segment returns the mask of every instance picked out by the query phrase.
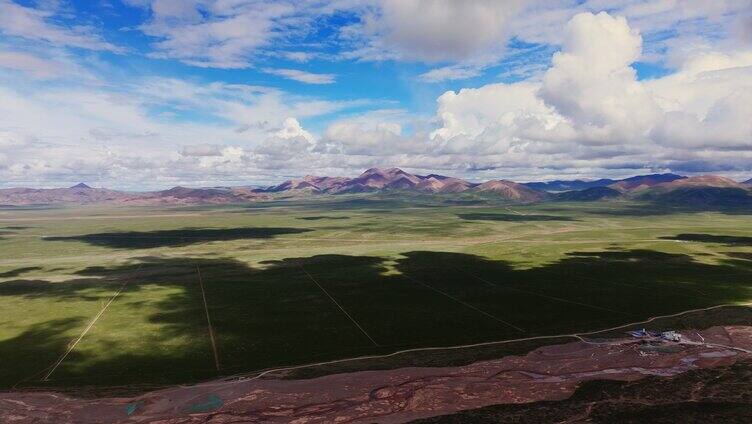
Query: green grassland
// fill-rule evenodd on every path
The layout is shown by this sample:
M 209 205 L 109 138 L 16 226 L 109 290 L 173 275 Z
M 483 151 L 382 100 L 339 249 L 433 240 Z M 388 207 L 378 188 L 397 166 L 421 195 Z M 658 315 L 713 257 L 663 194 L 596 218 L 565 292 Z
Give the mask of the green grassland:
M 23 387 L 139 386 L 189 382 L 279 367 L 426 347 L 447 346 L 599 330 L 656 316 L 722 304 L 747 304 L 752 298 L 752 212 L 674 210 L 636 203 L 614 203 L 510 205 L 481 198 L 373 195 L 265 202 L 239 206 L 165 207 L 0 208 L 0 389 Z M 208 313 L 215 342 L 216 359 L 207 322 Z

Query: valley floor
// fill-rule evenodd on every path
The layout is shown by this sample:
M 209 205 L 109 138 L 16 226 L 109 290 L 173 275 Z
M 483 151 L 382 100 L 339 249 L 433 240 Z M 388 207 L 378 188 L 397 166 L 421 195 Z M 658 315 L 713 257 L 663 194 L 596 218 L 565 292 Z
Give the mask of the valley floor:
M 269 369 L 429 347 L 453 346 L 593 331 L 678 312 L 724 304 L 747 304 L 752 298 L 752 220 L 738 211 L 691 212 L 661 209 L 633 202 L 520 205 L 451 201 L 440 198 L 397 199 L 386 196 L 340 196 L 314 200 L 261 202 L 244 206 L 161 208 L 5 208 L 0 210 L 0 350 L 0 387 L 7 389 L 95 390 L 132 392 L 235 375 L 246 375 Z M 455 365 L 450 355 L 424 356 L 370 366 Z M 472 359 L 497 359 L 507 353 L 498 349 Z M 329 367 L 339 372 L 358 371 L 354 364 Z

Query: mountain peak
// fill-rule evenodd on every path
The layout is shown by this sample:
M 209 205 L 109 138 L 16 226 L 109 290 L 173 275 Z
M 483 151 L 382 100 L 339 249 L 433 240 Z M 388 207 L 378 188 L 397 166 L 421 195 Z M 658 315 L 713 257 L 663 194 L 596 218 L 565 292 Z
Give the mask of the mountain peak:
M 86 184 L 82 182 L 70 187 L 70 189 L 92 189 L 92 187 L 91 187 Z
M 381 169 L 377 168 L 370 168 L 366 170 L 360 175 L 368 175 L 382 172 Z
M 394 167 L 392 168 L 372 168 L 368 169 L 361 174 L 362 176 L 375 175 L 390 175 L 405 174 L 407 173 L 399 168 Z

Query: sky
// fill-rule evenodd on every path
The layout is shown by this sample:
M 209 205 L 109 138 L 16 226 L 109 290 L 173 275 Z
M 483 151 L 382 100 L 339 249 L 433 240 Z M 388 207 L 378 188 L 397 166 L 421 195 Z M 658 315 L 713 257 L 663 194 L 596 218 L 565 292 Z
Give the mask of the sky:
M 147 190 L 177 186 L 266 185 L 305 175 L 353 176 L 370 167 L 399 167 L 416 173 L 441 173 L 477 181 L 500 178 L 522 181 L 580 178 L 623 177 L 645 173 L 718 174 L 741 180 L 752 178 L 752 0 L 99 0 L 0 0 L 0 187 L 59 187 L 81 182 L 118 189 Z

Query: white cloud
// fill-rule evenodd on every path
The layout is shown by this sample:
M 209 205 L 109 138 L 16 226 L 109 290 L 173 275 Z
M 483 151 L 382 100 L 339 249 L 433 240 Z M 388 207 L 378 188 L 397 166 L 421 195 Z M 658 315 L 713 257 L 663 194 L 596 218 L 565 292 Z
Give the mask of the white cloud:
M 310 143 L 314 142 L 314 138 L 308 131 L 304 130 L 298 120 L 292 117 L 287 117 L 284 121 L 281 129 L 277 131 L 273 136 L 284 139 L 298 138 L 299 137 L 305 140 Z
M 456 93 L 451 91 L 445 93 L 438 98 L 437 115 L 441 122 L 441 127 L 431 135 L 447 139 L 460 135 L 475 138 L 485 131 L 490 123 L 511 126 L 520 120 L 531 116 L 551 118 L 555 113 L 536 95 L 540 84 L 525 82 L 513 84 L 506 84 L 502 83 L 487 85 L 477 89 L 463 89 Z
M 150 21 L 140 26 L 142 32 L 159 40 L 153 44 L 155 50 L 151 56 L 176 59 L 195 66 L 225 68 L 245 68 L 249 66 L 249 59 L 258 48 L 267 45 L 274 36 L 275 20 L 294 11 L 287 5 L 253 1 L 197 1 L 174 2 L 162 0 L 137 0 L 130 3 L 150 9 L 152 17 Z
M 348 7 L 348 2 L 308 0 L 304 1 L 283 0 L 279 1 L 259 0 L 190 0 L 179 2 L 168 0 L 127 0 L 130 5 L 146 8 L 150 11 L 150 20 L 139 27 L 142 32 L 156 39 L 152 46 L 154 50 L 150 55 L 154 57 L 176 59 L 191 65 L 202 67 L 237 69 L 250 67 L 258 53 L 273 50 L 280 51 L 285 42 L 296 35 L 303 35 L 310 29 L 309 24 L 320 16 L 335 11 L 339 6 Z M 285 54 L 289 59 L 304 62 L 315 54 L 311 52 L 290 52 Z
M 584 129 L 590 128 L 608 131 L 612 139 L 616 137 L 615 131 L 621 131 L 624 138 L 642 134 L 654 124 L 659 112 L 651 97 L 637 80 L 636 73 L 629 65 L 640 57 L 642 40 L 638 32 L 630 28 L 625 18 L 615 18 L 601 11 L 598 15 L 586 13 L 576 15 L 566 26 L 562 50 L 554 55 L 552 68 L 546 72 L 540 94 L 545 102 L 553 107 L 563 116 L 570 119 L 577 127 Z M 599 136 L 603 136 L 604 132 L 598 131 Z
M 296 95 L 275 88 L 219 82 L 203 83 L 175 78 L 139 77 L 124 82 L 37 80 L 55 77 L 46 61 L 66 62 L 56 55 L 2 50 L 0 66 L 22 72 L 7 72 L 0 81 L 0 180 L 7 185 L 34 185 L 83 180 L 140 189 L 178 184 L 273 183 L 287 176 L 309 173 L 351 174 L 372 166 L 400 166 L 415 170 L 436 171 L 479 179 L 501 177 L 523 180 L 549 177 L 622 175 L 651 170 L 749 172 L 752 161 L 752 50 L 739 45 L 705 40 L 669 45 L 666 63 L 676 69 L 666 76 L 640 82 L 630 64 L 645 57 L 645 42 L 633 22 L 610 14 L 571 14 L 583 8 L 596 8 L 594 1 L 576 6 L 534 2 L 517 12 L 523 16 L 538 7 L 537 29 L 522 27 L 513 15 L 493 15 L 500 26 L 498 40 L 449 40 L 445 50 L 431 53 L 431 43 L 409 29 L 394 29 L 408 22 L 406 12 L 417 3 L 385 4 L 398 14 L 390 18 L 374 3 L 370 32 L 358 32 L 360 46 L 399 60 L 442 61 L 421 77 L 427 82 L 474 77 L 495 64 L 509 35 L 544 39 L 551 28 L 562 51 L 555 54 L 548 69 L 520 62 L 513 67 L 532 77 L 516 83 L 498 83 L 446 92 L 437 98 L 435 115 L 428 117 L 397 109 L 362 112 L 385 102 L 354 100 L 334 100 Z M 157 54 L 204 66 L 246 67 L 260 50 L 268 47 L 280 35 L 294 20 L 304 32 L 311 9 L 328 13 L 338 6 L 360 11 L 363 3 L 344 1 L 340 6 L 314 1 L 301 5 L 302 13 L 271 8 L 261 15 L 252 14 L 265 6 L 260 1 L 180 1 L 130 0 L 152 11 L 143 31 L 155 31 Z M 726 23 L 733 1 L 722 10 L 691 8 L 681 14 L 662 9 L 658 3 L 630 1 L 629 13 L 651 32 L 663 25 L 677 25 L 700 16 Z M 445 8 L 414 20 L 419 26 L 448 21 L 445 13 L 467 3 L 434 1 L 426 5 Z M 271 68 L 309 83 L 334 82 L 334 75 Z M 468 27 L 465 19 L 478 11 L 457 9 L 458 27 Z M 235 19 L 262 19 L 267 26 L 248 28 Z M 640 5 L 654 7 L 664 18 L 654 20 Z M 626 11 L 628 5 L 600 2 L 600 6 Z M 477 2 L 479 8 L 501 8 L 501 2 Z M 351 108 L 359 110 L 325 124 L 330 115 L 345 113 Z M 437 37 L 465 37 L 464 32 L 452 30 Z M 318 116 L 314 131 L 300 123 Z M 52 12 L 45 9 L 39 16 L 46 25 Z M 553 47 L 545 49 L 546 65 Z
M 484 67 L 482 66 L 459 64 L 461 65 L 451 65 L 432 69 L 420 75 L 419 79 L 425 82 L 432 82 L 430 83 L 472 78 L 481 75 Z
M 180 154 L 184 156 L 207 157 L 218 156 L 222 156 L 222 145 L 204 144 L 198 144 L 196 145 L 190 145 L 184 146 L 180 152 Z
M 402 130 L 398 124 L 390 123 L 379 123 L 372 127 L 365 126 L 361 123 L 352 121 L 342 121 L 329 126 L 318 147 L 318 151 L 325 153 L 350 155 L 388 156 L 396 152 L 403 153 L 412 148 L 418 148 L 417 143 L 412 143 L 400 134 Z
M 264 72 L 282 77 L 288 79 L 309 84 L 314 84 L 321 85 L 334 83 L 336 79 L 335 75 L 331 74 L 321 74 L 292 69 L 279 69 L 265 68 Z
M 521 7 L 522 1 L 513 1 L 479 0 L 471 2 L 460 2 L 449 0 L 381 0 L 379 9 L 372 16 L 368 16 L 363 31 L 371 36 L 370 49 L 386 50 L 405 60 L 436 61 L 456 61 L 473 58 L 480 55 L 503 50 L 508 34 L 507 21 Z
M 752 104 L 748 101 L 752 93 L 752 51 L 730 54 L 716 53 L 702 53 L 688 60 L 676 74 L 644 83 L 667 113 L 661 123 L 653 129 L 653 138 L 665 145 L 712 149 L 751 150 L 752 145 Z
M 519 0 L 505 1 L 483 0 L 461 2 L 449 0 L 372 0 L 371 7 L 359 12 L 363 21 L 341 29 L 343 39 L 352 41 L 355 48 L 342 53 L 343 57 L 374 61 L 391 60 L 422 62 L 438 62 L 443 65 L 422 74 L 419 78 L 427 83 L 471 78 L 479 75 L 503 59 L 509 39 L 560 46 L 562 28 L 577 13 L 607 10 L 614 16 L 624 16 L 630 21 L 631 27 L 649 36 L 650 42 L 641 59 L 654 61 L 663 59 L 661 52 L 674 40 L 695 37 L 716 39 L 726 37 L 732 32 L 744 39 L 746 32 L 744 22 L 745 11 L 752 10 L 752 0 L 701 1 L 683 2 L 668 0 L 592 0 L 581 2 L 566 0 Z M 540 58 L 527 57 L 524 66 L 540 69 Z M 672 37 L 665 37 L 667 30 L 679 34 Z
M 56 61 L 43 58 L 28 53 L 13 51 L 4 51 L 0 50 L 0 68 L 4 68 L 19 71 L 25 72 L 36 78 L 43 79 L 55 78 L 67 73 L 69 67 L 64 64 Z
M 551 68 L 539 79 L 509 84 L 499 83 L 447 93 L 439 97 L 437 111 L 438 126 L 430 135 L 389 130 L 388 121 L 365 126 L 346 121 L 331 126 L 319 142 L 328 152 L 366 156 L 381 156 L 381 163 L 397 162 L 413 167 L 442 167 L 446 169 L 492 169 L 518 179 L 543 174 L 581 174 L 585 172 L 592 176 L 655 170 L 696 171 L 749 171 L 752 158 L 752 105 L 748 100 L 752 89 L 752 51 L 728 53 L 703 50 L 686 53 L 678 71 L 668 76 L 640 82 L 630 65 L 641 57 L 641 36 L 623 19 L 603 13 L 596 15 L 585 13 L 572 18 L 564 31 L 562 51 L 554 56 Z
M 103 40 L 92 27 L 80 26 L 69 28 L 53 23 L 48 20 L 55 14 L 51 11 L 22 6 L 9 0 L 0 0 L 0 31 L 5 35 L 46 42 L 61 46 L 66 46 L 94 50 L 106 50 L 116 52 L 122 52 L 121 48 Z
M 292 95 L 269 88 L 216 83 L 203 85 L 175 79 L 148 79 L 134 81 L 132 86 L 114 90 L 104 86 L 69 86 L 65 88 L 31 84 L 15 87 L 0 84 L 0 155 L 14 159 L 0 171 L 0 180 L 9 186 L 57 184 L 81 180 L 138 189 L 204 181 L 225 182 L 276 181 L 270 174 L 309 149 L 314 138 L 293 116 L 316 116 L 349 107 L 349 102 L 334 102 Z M 178 116 L 166 118 L 151 111 L 165 108 L 175 109 Z M 181 118 L 180 113 L 203 117 L 201 121 Z M 315 161 L 310 160 L 294 166 L 315 166 Z M 211 140 L 211 143 L 197 144 L 198 140 Z
M 315 57 L 315 54 L 309 52 L 301 51 L 291 51 L 287 52 L 284 52 L 283 55 L 287 59 L 303 63 L 308 61 Z
M 681 35 L 692 34 L 701 34 L 707 36 L 726 36 L 738 16 L 745 16 L 752 5 L 751 0 L 697 1 L 655 0 L 590 0 L 582 2 L 575 2 L 567 0 L 552 1 L 534 0 L 527 3 L 518 16 L 510 24 L 512 33 L 524 41 L 559 44 L 561 28 L 576 14 L 584 12 L 598 13 L 606 10 L 613 16 L 623 16 L 630 22 L 630 26 L 644 35 L 654 35 L 670 30 Z M 663 44 L 658 40 L 656 48 Z
M 27 143 L 29 140 L 24 140 L 16 134 L 10 131 L 0 131 L 0 148 L 15 147 L 19 147 Z

